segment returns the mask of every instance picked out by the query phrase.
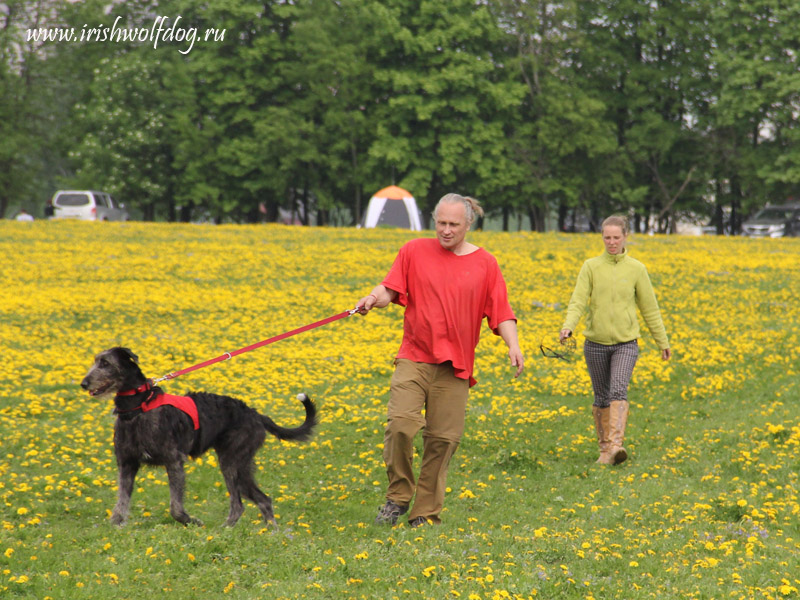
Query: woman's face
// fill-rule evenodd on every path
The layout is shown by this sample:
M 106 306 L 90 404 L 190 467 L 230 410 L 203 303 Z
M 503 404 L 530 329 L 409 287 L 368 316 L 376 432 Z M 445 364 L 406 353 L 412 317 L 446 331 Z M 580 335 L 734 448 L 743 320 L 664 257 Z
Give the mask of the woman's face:
M 627 237 L 620 226 L 614 225 L 607 225 L 603 230 L 602 234 L 605 247 L 608 253 L 614 255 L 622 253 L 624 250 L 625 244 Z

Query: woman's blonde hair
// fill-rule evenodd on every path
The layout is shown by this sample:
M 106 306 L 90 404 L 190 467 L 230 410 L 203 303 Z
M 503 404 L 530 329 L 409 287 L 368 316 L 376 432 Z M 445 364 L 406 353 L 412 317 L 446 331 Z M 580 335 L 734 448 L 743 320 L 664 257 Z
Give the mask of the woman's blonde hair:
M 470 197 L 466 197 L 455 193 L 448 193 L 439 200 L 432 214 L 434 220 L 436 220 L 440 205 L 444 203 L 462 203 L 465 208 L 466 219 L 468 227 L 473 223 L 476 217 L 482 217 L 485 213 L 478 200 Z
M 627 235 L 629 232 L 628 225 L 628 221 L 626 217 L 620 216 L 615 216 L 608 217 L 602 222 L 601 229 L 601 233 L 603 232 L 606 226 L 617 226 L 621 228 L 623 235 Z

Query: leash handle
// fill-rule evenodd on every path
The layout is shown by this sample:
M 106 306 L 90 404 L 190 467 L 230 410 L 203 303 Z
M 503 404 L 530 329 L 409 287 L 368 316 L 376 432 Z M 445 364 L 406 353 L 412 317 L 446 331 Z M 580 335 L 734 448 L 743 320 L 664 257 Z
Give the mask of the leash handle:
M 166 380 L 171 380 L 190 372 L 224 361 L 229 360 L 236 356 L 276 342 L 347 317 L 351 316 L 359 311 L 358 307 L 351 309 L 321 320 L 258 342 L 230 352 L 226 352 L 216 357 L 183 369 L 169 373 L 157 379 L 153 380 L 153 385 Z

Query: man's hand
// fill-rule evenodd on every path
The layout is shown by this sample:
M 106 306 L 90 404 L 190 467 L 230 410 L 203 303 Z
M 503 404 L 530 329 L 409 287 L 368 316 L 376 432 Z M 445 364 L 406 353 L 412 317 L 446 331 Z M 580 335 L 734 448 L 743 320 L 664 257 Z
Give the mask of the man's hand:
M 524 358 L 520 349 L 517 332 L 516 320 L 506 320 L 498 324 L 498 332 L 501 337 L 509 348 L 508 354 L 510 359 L 511 365 L 517 368 L 513 378 L 517 378 L 522 373 L 524 366 Z
M 369 294 L 358 301 L 356 305 L 356 309 L 359 314 L 365 315 L 374 307 L 377 302 L 377 297 L 373 294 Z
M 388 306 L 394 300 L 397 295 L 396 291 L 389 289 L 382 285 L 378 285 L 366 296 L 360 299 L 356 305 L 357 313 L 365 315 L 374 308 L 382 308 Z
M 516 348 L 517 349 L 509 349 L 509 354 L 510 360 L 512 367 L 516 367 L 516 371 L 513 378 L 518 378 L 522 372 L 524 368 L 524 358 L 520 349 Z

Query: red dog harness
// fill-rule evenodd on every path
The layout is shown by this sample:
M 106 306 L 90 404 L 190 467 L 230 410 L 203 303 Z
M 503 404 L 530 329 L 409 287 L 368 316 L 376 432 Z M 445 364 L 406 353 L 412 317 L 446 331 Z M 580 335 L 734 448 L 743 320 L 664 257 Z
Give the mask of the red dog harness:
M 136 410 L 141 410 L 147 412 L 165 405 L 172 406 L 180 410 L 191 417 L 195 430 L 199 430 L 199 417 L 196 405 L 193 399 L 187 396 L 177 396 L 164 393 L 157 393 L 151 392 L 150 396 L 137 407 L 123 411 L 117 410 L 117 412 L 130 412 Z M 135 389 L 117 393 L 118 396 L 129 396 L 144 392 L 152 389 L 150 382 L 148 382 Z

